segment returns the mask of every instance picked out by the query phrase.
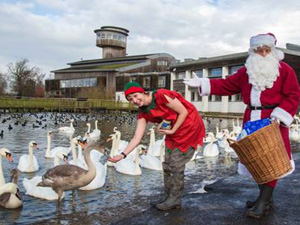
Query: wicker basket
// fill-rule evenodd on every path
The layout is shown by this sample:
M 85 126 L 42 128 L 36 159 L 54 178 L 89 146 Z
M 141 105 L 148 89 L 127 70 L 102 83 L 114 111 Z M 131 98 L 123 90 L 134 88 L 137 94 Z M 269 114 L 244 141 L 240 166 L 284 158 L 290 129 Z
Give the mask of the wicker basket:
M 292 170 L 291 164 L 288 156 L 286 150 L 280 131 L 278 121 L 267 126 L 262 128 L 255 132 L 238 141 L 227 139 L 230 146 L 234 149 L 238 156 L 240 160 L 247 168 L 250 173 L 258 184 L 262 184 L 279 178 L 286 173 Z

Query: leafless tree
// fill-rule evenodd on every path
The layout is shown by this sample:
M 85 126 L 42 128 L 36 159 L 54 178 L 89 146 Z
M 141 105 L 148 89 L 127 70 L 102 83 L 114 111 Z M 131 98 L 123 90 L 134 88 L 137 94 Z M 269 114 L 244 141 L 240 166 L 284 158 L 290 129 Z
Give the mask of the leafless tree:
M 5 78 L 5 74 L 0 73 L 0 96 L 5 94 L 6 93 L 7 83 L 7 82 Z
M 19 96 L 26 96 L 31 97 L 36 96 L 36 90 L 41 86 L 43 86 L 43 79 L 45 75 L 45 74 L 41 73 L 41 70 L 37 67 L 31 67 L 27 64 L 30 62 L 26 59 L 22 59 L 14 63 L 10 63 L 8 66 L 8 74 L 7 74 L 10 79 L 10 84 L 11 90 L 17 94 Z

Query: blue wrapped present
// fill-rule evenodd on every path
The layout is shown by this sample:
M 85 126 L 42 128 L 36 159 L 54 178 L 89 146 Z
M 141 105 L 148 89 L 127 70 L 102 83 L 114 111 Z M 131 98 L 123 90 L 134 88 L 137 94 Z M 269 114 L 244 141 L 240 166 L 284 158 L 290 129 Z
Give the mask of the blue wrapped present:
M 266 119 L 262 119 L 254 121 L 249 121 L 244 124 L 244 129 L 247 133 L 248 135 L 264 127 L 269 125 L 270 123 L 270 119 L 268 118 L 264 118 Z

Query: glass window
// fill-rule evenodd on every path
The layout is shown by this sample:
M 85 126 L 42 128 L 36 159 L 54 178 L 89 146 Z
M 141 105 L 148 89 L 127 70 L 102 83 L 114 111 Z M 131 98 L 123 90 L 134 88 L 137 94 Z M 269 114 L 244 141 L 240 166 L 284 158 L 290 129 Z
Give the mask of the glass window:
M 110 39 L 112 38 L 112 34 L 111 33 L 107 33 L 106 36 L 109 40 Z
M 90 84 L 90 79 L 88 78 L 83 79 L 84 81 L 84 85 L 82 86 L 88 87 Z
M 71 81 L 70 80 L 66 80 L 65 82 L 65 86 L 66 88 L 71 87 Z
M 105 38 L 105 33 L 101 33 L 101 38 Z
M 241 94 L 237 94 L 236 97 L 236 101 L 242 101 L 242 97 Z
M 166 61 L 157 61 L 157 66 L 168 66 L 168 62 Z
M 131 82 L 138 82 L 138 77 L 130 77 L 129 80 Z
M 146 88 L 150 88 L 150 77 L 144 77 L 143 80 L 143 87 Z
M 229 75 L 231 75 L 237 72 L 237 70 L 238 70 L 244 65 L 235 65 L 237 66 L 233 66 L 229 67 Z
M 203 76 L 203 70 L 201 69 L 202 70 L 198 70 L 192 71 L 198 76 L 196 77 L 202 78 Z
M 118 35 L 114 34 L 113 35 L 113 39 L 118 39 Z
M 66 82 L 63 80 L 60 81 L 60 86 L 61 88 L 65 88 L 66 86 Z
M 191 100 L 192 102 L 195 101 L 195 92 L 191 92 Z
M 165 87 L 166 85 L 166 76 L 159 76 L 158 79 L 158 87 Z
M 213 68 L 209 69 L 209 77 L 221 77 L 222 75 L 222 68 Z
M 184 79 L 185 77 L 185 72 L 180 72 L 179 74 L 178 72 L 177 79 Z
M 78 81 L 78 85 L 79 87 L 83 87 L 84 85 L 84 79 L 79 79 Z
M 90 86 L 97 86 L 97 78 L 90 78 Z
M 222 99 L 221 96 L 215 95 L 214 101 L 217 102 L 221 102 Z

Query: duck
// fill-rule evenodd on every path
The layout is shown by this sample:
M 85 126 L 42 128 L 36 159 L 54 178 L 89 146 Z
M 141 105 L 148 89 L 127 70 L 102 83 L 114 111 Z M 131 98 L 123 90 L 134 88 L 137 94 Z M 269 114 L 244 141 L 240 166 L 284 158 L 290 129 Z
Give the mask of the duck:
M 12 156 L 10 150 L 4 147 L 2 148 L 0 148 L 0 187 L 5 184 L 4 173 L 3 175 L 2 160 L 2 156 L 6 158 L 9 162 L 13 162 Z
M 16 196 L 21 202 L 22 200 L 22 196 L 21 198 L 20 192 L 18 187 L 15 183 L 11 182 L 5 184 L 0 187 L 0 205 L 1 207 L 9 209 L 18 208 L 22 206 L 22 205 L 15 207 L 14 205 L 13 208 L 10 207 L 12 207 L 10 204 L 10 203 L 12 196 Z
M 60 165 L 48 170 L 42 177 L 42 181 L 36 186 L 45 187 L 51 187 L 58 195 L 58 205 L 60 204 L 62 195 L 64 191 L 68 191 L 71 190 L 74 197 L 74 190 L 87 185 L 95 178 L 96 174 L 96 169 L 90 158 L 90 150 L 95 149 L 103 153 L 104 153 L 104 147 L 94 142 L 91 142 L 86 145 L 80 140 L 77 142 L 84 148 L 85 152 L 85 160 L 88 166 L 88 171 L 78 166 L 74 165 Z
M 22 183 L 26 191 L 26 195 L 32 196 L 38 198 L 46 200 L 57 200 L 58 196 L 56 192 L 51 189 L 53 188 L 49 187 L 40 187 L 36 186 L 42 181 L 42 176 L 36 176 L 31 179 L 24 178 Z M 63 160 L 67 165 L 68 163 L 68 156 L 63 151 L 59 151 L 55 154 L 54 161 L 54 167 L 60 165 L 60 160 Z M 64 193 L 63 193 L 61 198 L 64 198 Z
M 17 188 L 17 189 L 16 193 L 12 192 L 11 192 L 8 190 L 1 194 L 0 195 L 0 206 L 2 206 L 4 208 L 10 209 L 14 209 L 22 207 L 23 203 L 22 197 L 18 187 L 18 171 L 15 169 L 14 168 L 11 172 L 11 183 L 15 184 Z M 3 185 L 0 187 L 0 188 L 4 186 Z M 5 184 L 4 185 L 5 187 Z
M 22 172 L 34 172 L 39 170 L 39 166 L 38 162 L 36 158 L 33 154 L 33 150 L 36 149 L 38 149 L 38 146 L 36 142 L 34 141 L 30 141 L 29 144 L 29 154 L 22 155 L 19 160 L 19 163 L 17 168 Z
M 215 139 L 214 134 L 215 133 L 209 132 L 208 131 L 208 135 L 210 142 L 204 147 L 203 152 L 203 156 L 206 157 L 215 157 L 219 155 L 219 150 L 217 144 L 213 143 L 218 139 Z

